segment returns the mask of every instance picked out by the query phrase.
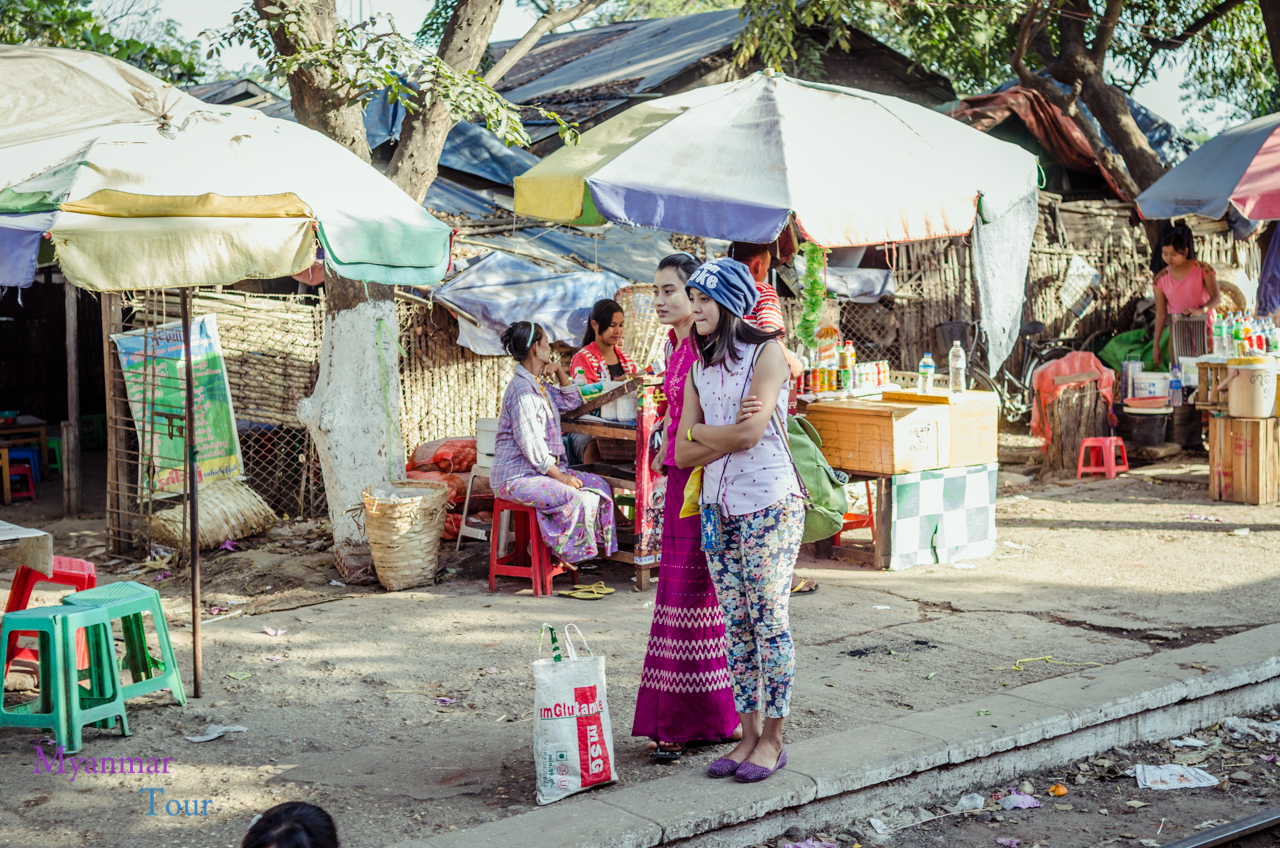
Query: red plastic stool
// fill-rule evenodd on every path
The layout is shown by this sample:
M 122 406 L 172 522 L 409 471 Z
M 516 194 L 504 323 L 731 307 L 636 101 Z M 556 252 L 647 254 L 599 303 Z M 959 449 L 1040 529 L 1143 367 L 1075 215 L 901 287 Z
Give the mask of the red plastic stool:
M 872 532 L 872 542 L 876 540 L 876 531 L 874 515 L 874 503 L 872 499 L 870 481 L 864 481 L 868 505 L 868 514 L 846 513 L 844 517 L 844 523 L 842 529 L 832 537 L 832 544 L 837 547 L 841 547 L 841 535 L 846 531 L 870 528 Z
M 1125 446 L 1121 437 L 1090 437 L 1082 440 L 1078 462 L 1077 479 L 1086 474 L 1104 474 L 1107 479 L 1114 479 L 1118 472 L 1128 472 L 1129 468 Z M 1116 464 L 1115 451 L 1118 446 L 1120 453 L 1120 464 Z M 1086 452 L 1088 452 L 1089 461 L 1086 465 Z
M 44 583 L 71 587 L 77 591 L 82 591 L 96 587 L 96 571 L 93 563 L 66 557 L 53 557 L 53 574 L 49 577 L 25 566 L 20 566 L 13 579 L 5 609 L 6 613 L 27 609 L 35 584 Z M 3 668 L 6 676 L 13 660 L 19 658 L 35 662 L 37 656 L 36 652 L 26 648 L 14 651 L 20 633 L 14 632 L 10 636 L 7 652 L 8 661 Z M 77 634 L 77 667 L 82 670 L 90 668 L 83 629 Z
M 498 575 L 521 577 L 532 580 L 534 596 L 552 595 L 552 577 L 569 570 L 555 558 L 542 540 L 536 517 L 536 511 L 533 507 L 495 498 L 493 510 L 493 530 L 490 534 L 491 550 L 489 577 L 489 592 L 496 591 L 495 579 Z M 500 557 L 501 534 L 498 530 L 503 512 L 510 513 L 515 537 L 515 546 L 512 553 Z
M 25 488 L 20 491 L 11 490 L 11 499 L 25 498 L 35 502 L 37 501 L 35 484 L 32 470 L 30 465 L 24 463 L 10 464 L 9 471 L 11 477 L 25 478 L 26 483 Z

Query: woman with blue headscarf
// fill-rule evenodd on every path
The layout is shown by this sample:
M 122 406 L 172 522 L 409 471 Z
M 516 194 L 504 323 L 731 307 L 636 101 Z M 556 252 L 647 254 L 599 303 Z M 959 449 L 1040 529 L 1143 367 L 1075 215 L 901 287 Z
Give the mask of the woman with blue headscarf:
M 496 497 L 534 507 L 543 541 L 561 561 L 571 564 L 615 553 L 617 548 L 611 488 L 597 475 L 573 471 L 567 466 L 560 422 L 560 413 L 580 407 L 583 398 L 560 364 L 550 362 L 548 340 L 542 328 L 533 322 L 516 322 L 501 334 L 501 344 L 518 364 L 503 397 L 499 418 L 494 464 L 489 478 Z
M 795 664 L 788 611 L 792 576 L 804 526 L 804 506 L 786 438 L 785 420 L 791 373 L 778 340 L 781 331 L 759 329 L 745 322 L 759 296 L 749 267 L 733 259 L 716 259 L 701 266 L 689 279 L 698 361 L 687 380 L 675 454 L 679 467 L 704 466 L 700 499 L 702 544 L 725 620 L 729 668 L 744 738 L 729 754 L 713 763 L 708 772 L 715 777 L 735 776 L 740 782 L 758 782 L 787 764 L 782 732 L 790 701 Z M 755 399 L 760 410 L 745 415 L 743 401 Z

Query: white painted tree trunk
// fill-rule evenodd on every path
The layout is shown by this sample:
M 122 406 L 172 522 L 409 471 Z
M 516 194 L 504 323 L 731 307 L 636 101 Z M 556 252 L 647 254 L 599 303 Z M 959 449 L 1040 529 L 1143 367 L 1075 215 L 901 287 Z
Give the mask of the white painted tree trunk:
M 363 283 L 358 293 L 340 290 L 353 287 L 351 281 L 330 279 L 327 283 L 330 310 L 326 313 L 318 379 L 313 395 L 298 403 L 298 417 L 307 428 L 315 444 L 321 465 L 333 530 L 335 561 L 345 579 L 360 580 L 373 574 L 361 518 L 363 487 L 380 482 L 404 479 L 404 450 L 400 427 L 397 339 L 398 328 L 394 301 L 389 298 L 390 290 L 380 286 L 369 286 L 387 299 L 365 300 Z M 356 295 L 357 303 L 343 295 Z

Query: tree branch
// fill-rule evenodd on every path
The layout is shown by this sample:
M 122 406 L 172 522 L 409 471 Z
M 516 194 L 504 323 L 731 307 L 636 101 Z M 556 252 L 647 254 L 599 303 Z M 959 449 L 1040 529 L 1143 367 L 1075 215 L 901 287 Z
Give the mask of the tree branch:
M 491 86 L 496 85 L 511 68 L 530 51 L 544 35 L 579 18 L 601 6 L 607 0 L 583 0 L 576 5 L 560 10 L 551 11 L 541 17 L 519 41 L 503 54 L 501 58 L 484 76 L 484 81 Z
M 1159 39 L 1147 36 L 1146 40 L 1153 50 L 1175 50 L 1184 45 L 1186 41 L 1245 1 L 1246 0 L 1224 0 L 1200 18 L 1190 24 L 1178 35 L 1171 38 Z M 1265 2 L 1260 2 L 1260 6 L 1266 6 Z
M 1106 57 L 1109 48 L 1124 5 L 1124 0 L 1107 0 L 1105 10 L 1101 21 L 1096 29 L 1095 36 L 1089 50 L 1092 59 L 1099 68 L 1103 67 Z
M 1082 81 L 1076 78 L 1069 95 L 1061 91 L 1053 80 L 1032 72 L 1025 63 L 1026 51 L 1043 30 L 1053 10 L 1051 5 L 1034 0 L 1028 11 L 1020 20 L 1015 49 L 1010 58 L 1010 63 L 1018 77 L 1021 85 L 1037 92 L 1049 103 L 1056 106 L 1081 129 L 1100 164 L 1116 182 L 1131 201 L 1138 196 L 1140 190 L 1121 159 L 1103 143 L 1100 135 L 1092 123 L 1086 119 L 1077 102 L 1082 89 Z

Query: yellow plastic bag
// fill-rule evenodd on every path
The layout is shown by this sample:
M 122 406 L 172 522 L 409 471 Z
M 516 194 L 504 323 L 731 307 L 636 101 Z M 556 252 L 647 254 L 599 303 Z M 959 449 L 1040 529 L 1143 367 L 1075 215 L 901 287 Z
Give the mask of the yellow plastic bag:
M 684 488 L 684 498 L 680 513 L 681 519 L 700 515 L 700 497 L 702 488 L 703 470 L 702 465 L 693 469 Z

